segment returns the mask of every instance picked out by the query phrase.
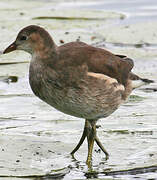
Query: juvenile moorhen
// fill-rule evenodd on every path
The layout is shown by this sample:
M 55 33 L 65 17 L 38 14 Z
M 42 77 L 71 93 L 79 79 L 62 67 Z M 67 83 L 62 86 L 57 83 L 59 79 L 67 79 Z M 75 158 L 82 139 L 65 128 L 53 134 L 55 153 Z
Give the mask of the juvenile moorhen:
M 131 81 L 135 75 L 131 72 L 133 65 L 133 61 L 125 56 L 121 55 L 116 55 L 104 49 L 94 47 L 82 42 L 72 42 L 59 46 L 56 45 L 47 31 L 41 27 L 34 25 L 30 25 L 21 30 L 17 36 L 16 40 L 9 47 L 5 49 L 4 54 L 16 50 L 24 50 L 32 55 L 29 71 L 29 79 L 30 85 L 34 94 L 44 101 L 58 110 L 64 113 L 77 117 L 85 119 L 85 124 L 82 136 L 78 144 L 71 153 L 73 155 L 80 147 L 87 136 L 88 144 L 88 154 L 86 163 L 90 168 L 92 161 L 92 154 L 94 142 L 98 143 L 97 144 L 106 155 L 106 159 L 108 159 L 109 155 L 99 140 L 96 134 L 96 123 L 98 119 L 107 117 L 111 114 L 125 101 L 132 91 Z

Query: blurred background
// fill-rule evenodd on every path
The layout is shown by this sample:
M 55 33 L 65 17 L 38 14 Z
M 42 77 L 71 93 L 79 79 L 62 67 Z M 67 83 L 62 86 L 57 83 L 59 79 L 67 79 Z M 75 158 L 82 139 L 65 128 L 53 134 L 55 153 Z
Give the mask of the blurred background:
M 0 180 L 5 180 L 28 179 L 48 179 L 47 173 L 51 175 L 50 179 L 60 178 L 65 180 L 72 179 L 84 179 L 88 178 L 107 179 L 132 179 L 137 178 L 146 179 L 157 178 L 156 170 L 157 158 L 156 148 L 157 128 L 157 85 L 156 81 L 157 61 L 157 0 L 89 0 L 85 1 L 77 0 L 5 0 L 0 0 L 0 109 Z M 79 40 L 85 42 L 94 46 L 104 48 L 114 53 L 126 55 L 134 60 L 135 65 L 133 71 L 141 77 L 151 79 L 156 82 L 149 85 L 145 84 L 133 91 L 128 101 L 109 117 L 98 122 L 99 127 L 98 134 L 105 147 L 110 153 L 110 159 L 106 162 L 104 159 L 104 154 L 100 152 L 97 146 L 95 147 L 93 167 L 95 171 L 92 175 L 87 173 L 87 169 L 85 163 L 87 151 L 87 144 L 84 144 L 82 148 L 76 153 L 76 159 L 73 159 L 69 154 L 78 142 L 84 126 L 84 120 L 72 117 L 59 112 L 37 98 L 33 94 L 29 86 L 28 77 L 30 55 L 22 51 L 18 51 L 3 55 L 2 52 L 8 45 L 14 41 L 19 31 L 24 27 L 31 24 L 40 25 L 46 29 L 52 36 L 57 45 L 61 45 L 68 42 Z M 134 172 L 139 167 L 142 169 L 133 175 L 128 169 Z M 112 174 L 113 171 L 117 171 L 117 174 Z M 124 171 L 123 175 L 119 172 Z

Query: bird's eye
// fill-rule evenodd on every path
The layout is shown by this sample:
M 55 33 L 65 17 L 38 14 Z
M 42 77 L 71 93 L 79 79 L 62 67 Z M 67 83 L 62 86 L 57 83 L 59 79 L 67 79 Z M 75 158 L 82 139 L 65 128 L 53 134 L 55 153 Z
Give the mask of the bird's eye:
M 21 36 L 20 39 L 22 41 L 27 40 L 27 36 Z

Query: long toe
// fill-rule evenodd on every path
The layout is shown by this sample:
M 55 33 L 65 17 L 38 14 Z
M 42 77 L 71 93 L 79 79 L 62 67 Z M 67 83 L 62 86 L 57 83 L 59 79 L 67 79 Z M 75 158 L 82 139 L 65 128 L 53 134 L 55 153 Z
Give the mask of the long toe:
M 84 130 L 81 138 L 79 142 L 76 147 L 75 147 L 71 153 L 72 156 L 74 156 L 74 154 L 80 147 L 83 143 L 85 139 L 87 136 L 86 124 L 85 122 Z
M 103 146 L 98 137 L 96 135 L 95 140 L 97 144 L 100 148 L 105 154 L 106 156 L 106 160 L 110 159 L 109 158 L 109 154 Z

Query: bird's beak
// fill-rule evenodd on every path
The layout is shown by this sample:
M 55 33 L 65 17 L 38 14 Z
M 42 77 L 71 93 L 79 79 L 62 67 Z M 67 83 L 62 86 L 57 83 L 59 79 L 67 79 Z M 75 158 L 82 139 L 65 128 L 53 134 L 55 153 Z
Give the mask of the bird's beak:
M 15 42 L 14 42 L 6 48 L 3 53 L 4 54 L 11 52 L 15 50 L 16 50 L 17 46 Z

